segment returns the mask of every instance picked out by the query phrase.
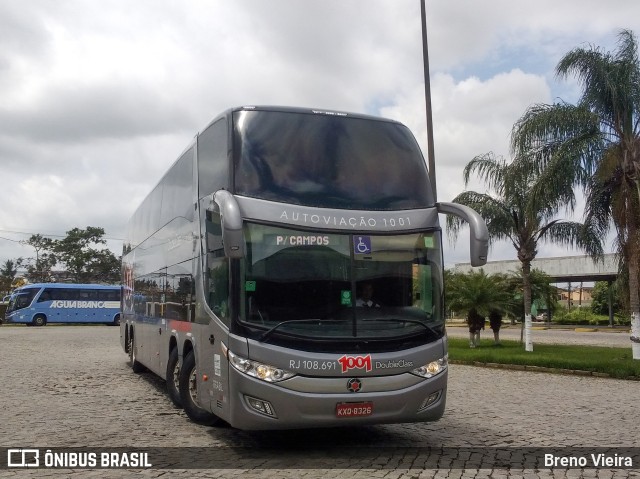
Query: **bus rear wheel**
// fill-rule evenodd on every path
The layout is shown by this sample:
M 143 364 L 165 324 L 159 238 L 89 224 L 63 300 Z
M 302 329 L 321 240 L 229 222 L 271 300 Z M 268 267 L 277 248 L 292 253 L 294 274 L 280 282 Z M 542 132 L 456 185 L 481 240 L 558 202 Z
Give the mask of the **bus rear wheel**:
M 176 407 L 182 407 L 180 396 L 179 384 L 180 378 L 180 371 L 178 353 L 177 347 L 175 347 L 170 351 L 166 372 L 166 382 L 168 394 L 171 400 Z
M 33 318 L 32 323 L 33 326 L 45 326 L 47 321 L 46 322 L 46 318 L 44 315 L 38 314 Z
M 184 359 L 179 375 L 179 389 L 181 402 L 185 412 L 192 421 L 199 424 L 212 426 L 219 425 L 222 421 L 219 417 L 201 407 L 197 400 L 197 378 L 196 361 L 193 351 L 190 351 Z
M 129 363 L 134 373 L 140 373 L 144 371 L 145 367 L 141 363 L 136 360 L 136 351 L 134 335 L 131 333 L 129 336 L 128 341 Z

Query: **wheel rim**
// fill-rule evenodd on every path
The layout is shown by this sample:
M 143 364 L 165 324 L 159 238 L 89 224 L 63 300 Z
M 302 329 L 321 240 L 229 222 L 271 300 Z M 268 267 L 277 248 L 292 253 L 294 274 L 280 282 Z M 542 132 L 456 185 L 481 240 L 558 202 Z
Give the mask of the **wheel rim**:
M 192 401 L 195 405 L 198 405 L 197 392 L 197 375 L 196 370 L 197 369 L 193 368 L 189 377 L 189 394 Z

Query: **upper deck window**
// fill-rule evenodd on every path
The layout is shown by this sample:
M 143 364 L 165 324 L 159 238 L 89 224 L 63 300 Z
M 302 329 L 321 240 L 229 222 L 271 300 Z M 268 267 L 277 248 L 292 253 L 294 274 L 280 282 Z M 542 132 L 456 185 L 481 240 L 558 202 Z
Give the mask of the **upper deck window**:
M 415 139 L 406 127 L 395 122 L 344 116 L 304 113 L 267 111 L 241 111 L 234 114 L 235 194 L 288 203 L 328 208 L 351 209 L 395 210 L 421 208 L 433 206 L 426 165 Z

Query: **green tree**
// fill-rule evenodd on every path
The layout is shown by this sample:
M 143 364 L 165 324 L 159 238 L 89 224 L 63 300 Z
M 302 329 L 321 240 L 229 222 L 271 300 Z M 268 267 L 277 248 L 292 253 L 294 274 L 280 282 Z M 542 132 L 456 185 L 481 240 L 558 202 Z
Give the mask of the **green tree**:
M 561 103 L 550 105 L 533 105 L 515 125 L 512 135 L 512 148 L 516 155 L 533 152 L 537 158 L 538 167 L 546 171 L 546 183 L 552 191 L 562 184 L 580 185 L 584 188 L 587 202 L 586 222 L 592 223 L 602 237 L 607 233 L 612 219 L 617 233 L 618 250 L 628 271 L 629 306 L 632 320 L 633 359 L 640 359 L 640 109 L 640 66 L 636 38 L 630 30 L 623 30 L 619 33 L 617 50 L 611 53 L 594 46 L 573 49 L 562 58 L 556 68 L 556 75 L 562 79 L 575 74 L 582 86 L 582 96 L 576 105 Z
M 487 275 L 482 268 L 478 270 L 473 270 L 467 273 L 448 272 L 445 277 L 446 285 L 446 302 L 449 308 L 458 312 L 466 312 L 469 319 L 479 316 L 486 317 L 493 313 L 504 315 L 513 307 L 513 294 L 509 287 L 507 275 Z M 500 339 L 496 335 L 496 342 Z
M 534 351 L 530 333 L 532 324 L 531 319 L 532 288 L 531 283 L 531 263 L 537 254 L 538 242 L 548 241 L 563 245 L 581 248 L 589 254 L 597 256 L 602 254 L 602 245 L 599 237 L 589 224 L 561 220 L 556 218 L 559 211 L 565 208 L 573 210 L 576 202 L 572 185 L 568 184 L 549 185 L 545 182 L 544 168 L 533 168 L 531 164 L 536 164 L 533 158 L 525 152 L 519 158 L 509 163 L 502 159 L 497 158 L 491 153 L 478 156 L 466 165 L 463 174 L 466 188 L 473 173 L 477 174 L 485 182 L 490 193 L 481 193 L 473 191 L 466 191 L 458 195 L 453 201 L 473 208 L 485 219 L 491 242 L 498 240 L 509 240 L 514 247 L 522 267 L 522 282 L 525 324 L 525 350 Z M 462 219 L 452 216 L 447 216 L 447 226 L 454 239 L 463 225 Z
M 32 282 L 50 282 L 54 276 L 52 268 L 57 267 L 64 270 L 74 283 L 119 283 L 121 262 L 111 251 L 101 246 L 106 244 L 103 228 L 89 226 L 85 229 L 75 228 L 69 230 L 64 238 L 59 240 L 50 239 L 38 234 L 32 236 L 22 243 L 32 246 L 35 250 L 37 256 L 26 260 L 18 259 L 17 266 L 24 264 L 27 270 L 27 278 Z
M 10 293 L 12 284 L 17 274 L 17 267 L 16 262 L 7 259 L 0 270 L 0 290 L 3 296 Z
M 35 283 L 50 282 L 52 277 L 52 270 L 57 262 L 56 257 L 52 250 L 53 240 L 36 233 L 26 240 L 20 243 L 33 247 L 35 251 L 35 258 L 17 259 L 17 266 L 23 266 L 27 269 L 26 277 L 30 282 Z
M 104 283 L 119 283 L 121 278 L 121 257 L 117 257 L 109 249 L 105 249 L 101 250 L 95 250 L 94 254 L 87 265 L 88 279 L 89 282 Z
M 64 267 L 74 283 L 102 282 L 118 282 L 120 274 L 120 262 L 110 250 L 104 248 L 96 249 L 95 246 L 107 244 L 103 237 L 105 233 L 103 228 L 89 226 L 85 229 L 75 228 L 67 232 L 66 237 L 60 240 L 52 240 L 51 250 L 57 259 Z
M 610 292 L 609 283 L 605 281 L 599 281 L 594 284 L 594 287 L 591 293 L 592 298 L 591 309 L 595 314 L 608 315 L 609 313 L 609 296 Z M 614 313 L 618 312 L 622 309 L 620 299 L 617 282 L 618 281 L 611 283 L 612 309 Z

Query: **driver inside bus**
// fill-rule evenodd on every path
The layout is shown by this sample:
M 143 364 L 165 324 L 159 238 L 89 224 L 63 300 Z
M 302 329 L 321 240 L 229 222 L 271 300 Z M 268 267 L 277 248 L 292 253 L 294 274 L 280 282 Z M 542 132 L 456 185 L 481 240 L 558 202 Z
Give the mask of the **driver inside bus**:
M 361 292 L 360 296 L 356 300 L 356 306 L 359 307 L 380 308 L 380 304 L 373 300 L 373 293 L 374 289 L 372 283 L 363 283 L 361 287 Z

